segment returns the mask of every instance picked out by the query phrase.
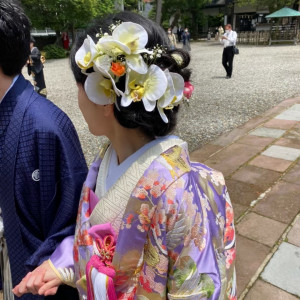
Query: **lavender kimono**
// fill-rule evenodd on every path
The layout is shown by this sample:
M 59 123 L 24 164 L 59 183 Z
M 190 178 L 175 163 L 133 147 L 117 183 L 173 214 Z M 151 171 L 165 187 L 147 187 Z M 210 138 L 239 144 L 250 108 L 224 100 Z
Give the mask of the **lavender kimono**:
M 97 176 L 104 176 L 107 165 L 106 155 L 108 151 L 104 148 L 92 165 L 83 189 L 78 215 L 74 249 L 75 275 L 82 299 L 86 299 L 87 288 L 86 281 L 91 277 L 86 272 L 90 261 L 96 257 L 109 271 L 104 271 L 113 284 L 117 299 L 138 299 L 142 300 L 163 299 L 236 299 L 236 289 L 234 265 L 235 257 L 235 235 L 232 206 L 227 192 L 222 174 L 199 163 L 190 162 L 186 143 L 178 139 L 173 139 L 159 143 L 147 151 L 124 173 L 110 190 L 98 201 L 94 192 Z M 99 224 L 103 224 L 111 226 L 114 233 L 97 239 L 94 230 Z M 105 299 L 116 299 L 108 296 Z

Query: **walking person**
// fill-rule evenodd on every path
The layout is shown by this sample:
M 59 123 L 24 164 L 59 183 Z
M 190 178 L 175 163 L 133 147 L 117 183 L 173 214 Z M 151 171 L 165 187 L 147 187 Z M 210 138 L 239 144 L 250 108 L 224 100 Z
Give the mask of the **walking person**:
M 227 24 L 225 27 L 225 33 L 224 35 L 220 37 L 220 41 L 222 42 L 224 46 L 222 58 L 222 63 L 226 71 L 226 79 L 230 79 L 232 75 L 233 66 L 234 52 L 234 47 L 236 44 L 237 38 L 237 34 L 236 32 L 232 30 L 232 28 L 231 24 Z
M 176 47 L 177 48 L 176 38 L 174 33 L 172 33 L 172 29 L 170 27 L 168 30 L 168 36 L 170 43 L 171 48 L 173 51 Z
M 36 93 L 31 83 L 25 79 L 21 73 L 30 53 L 30 22 L 19 5 L 12 0 L 0 0 L 0 7 L 0 162 L 0 258 L 1 278 L 0 287 L 3 291 L 4 300 L 13 300 L 12 287 L 18 284 L 26 274 L 48 259 L 53 252 L 65 237 L 74 234 L 77 209 L 80 196 L 80 189 L 87 172 L 87 168 L 76 131 L 69 118 L 57 107 L 50 101 Z M 77 291 L 73 288 L 62 285 L 54 299 L 73 300 L 78 299 Z M 28 294 L 20 299 L 29 300 L 45 299 L 40 296 Z
M 183 49 L 187 51 L 191 51 L 190 42 L 190 33 L 188 29 L 189 28 L 185 28 L 184 32 L 182 33 Z
M 35 91 L 41 95 L 41 96 L 46 97 L 47 95 L 46 85 L 45 82 L 44 75 L 43 71 L 44 65 L 41 59 L 41 54 L 39 50 L 35 45 L 35 40 L 32 36 L 30 39 L 30 50 L 31 52 L 29 58 L 29 62 L 27 62 L 28 72 L 29 75 L 32 75 L 34 87 Z
M 186 142 L 171 134 L 175 126 L 180 104 L 190 96 L 191 89 L 189 64 L 190 54 L 182 49 L 170 50 L 167 36 L 163 29 L 150 20 L 131 12 L 122 12 L 101 20 L 88 29 L 85 36 L 79 37 L 71 53 L 71 66 L 77 83 L 79 107 L 91 132 L 97 136 L 106 135 L 110 142 L 102 147 L 91 167 L 83 188 L 78 214 L 74 243 L 60 245 L 49 261 L 45 274 L 40 266 L 25 278 L 15 292 L 23 286 L 28 292 L 37 291 L 41 294 L 54 294 L 60 284 L 76 285 L 82 299 L 94 300 L 113 299 L 146 299 L 151 300 L 180 299 L 236 299 L 236 286 L 234 266 L 235 258 L 235 235 L 232 207 L 222 174 L 200 163 L 191 162 Z M 112 29 L 111 35 L 102 36 L 96 33 L 100 27 L 105 33 Z M 33 285 L 31 276 L 40 277 L 39 284 Z M 69 259 L 73 254 L 73 267 Z M 57 260 L 57 255 L 66 258 Z

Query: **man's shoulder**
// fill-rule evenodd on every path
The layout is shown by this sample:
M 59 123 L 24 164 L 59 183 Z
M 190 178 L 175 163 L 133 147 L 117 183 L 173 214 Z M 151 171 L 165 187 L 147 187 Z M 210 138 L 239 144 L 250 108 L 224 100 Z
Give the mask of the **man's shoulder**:
M 70 129 L 74 130 L 73 129 L 74 127 L 70 119 L 64 111 L 63 111 L 51 101 L 39 95 L 29 106 L 24 117 L 25 117 L 25 120 L 28 119 L 32 120 L 36 127 L 40 131 L 47 131 L 52 132 Z

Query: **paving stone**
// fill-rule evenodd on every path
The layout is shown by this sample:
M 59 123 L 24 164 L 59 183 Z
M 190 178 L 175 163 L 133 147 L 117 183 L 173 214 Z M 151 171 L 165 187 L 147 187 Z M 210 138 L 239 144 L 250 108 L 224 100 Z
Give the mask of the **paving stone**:
M 286 130 L 292 128 L 296 123 L 297 125 L 297 121 L 285 120 L 277 119 L 273 119 L 264 124 L 264 127 L 273 128 L 282 129 Z
M 300 156 L 300 149 L 297 149 L 289 147 L 285 147 L 276 145 L 272 145 L 261 154 L 264 155 L 272 157 L 279 158 L 287 160 L 294 161 Z
M 293 97 L 295 98 L 290 98 L 285 100 L 278 104 L 278 106 L 288 106 L 292 105 L 296 103 L 300 103 L 300 97 Z
M 244 206 L 249 207 L 252 201 L 256 200 L 259 197 L 261 193 L 265 191 L 263 188 L 250 183 L 235 180 L 231 179 L 227 179 L 226 181 L 226 185 L 232 202 L 234 202 Z
M 262 168 L 259 168 L 255 166 L 247 165 L 236 172 L 232 177 L 232 179 L 250 184 L 252 184 L 260 188 L 261 192 L 266 191 L 269 187 L 273 185 L 273 184 L 281 175 L 280 173 Z
M 207 144 L 205 145 L 199 149 L 194 151 L 190 154 L 190 157 L 192 161 L 197 161 L 202 162 L 208 158 L 208 157 L 216 152 L 221 149 L 222 149 L 222 146 L 209 144 Z
M 278 138 L 282 136 L 286 131 L 281 129 L 277 129 L 264 127 L 260 127 L 250 132 L 249 134 L 252 135 L 264 137 L 269 137 Z
M 298 215 L 298 217 L 293 227 L 288 234 L 288 242 L 295 245 L 296 246 L 300 247 L 300 215 Z
M 288 110 L 293 111 L 299 111 L 300 113 L 300 104 L 295 104 L 288 109 Z
M 239 144 L 234 144 L 227 147 L 209 158 L 204 163 L 211 167 L 222 172 L 226 177 L 246 162 L 257 153 L 258 153 L 265 147 L 259 146 L 254 146 Z
M 278 115 L 278 113 L 283 111 L 284 109 L 285 111 L 285 107 L 280 106 L 276 106 L 270 109 L 265 112 L 264 112 L 263 116 L 273 116 Z
M 237 220 L 248 208 L 248 207 L 232 201 L 234 215 L 234 219 Z
M 261 276 L 264 280 L 286 291 L 295 295 L 300 296 L 300 286 L 299 282 L 300 276 L 300 247 L 295 246 L 289 243 L 283 242 L 279 247 L 264 270 Z
M 293 148 L 300 149 L 300 139 L 288 138 L 282 137 L 284 138 L 281 138 L 274 143 L 274 145 L 277 145 L 287 147 Z
M 289 120 L 300 121 L 300 112 L 299 110 L 295 110 L 290 108 L 291 109 L 288 109 L 275 117 L 277 119 Z
M 254 240 L 267 246 L 272 247 L 280 237 L 284 231 L 287 225 L 263 216 L 261 216 L 255 213 L 251 212 L 245 216 L 242 220 L 236 227 L 239 234 L 250 239 Z
M 251 240 L 237 234 L 237 243 L 236 241 L 237 249 L 236 265 L 237 279 L 237 292 L 238 296 L 240 295 L 256 272 L 268 254 L 270 250 L 270 248 L 257 242 Z
M 250 135 L 246 135 L 244 136 L 235 142 L 238 143 L 250 145 L 262 146 L 264 147 L 272 143 L 275 139 L 275 138 L 266 137 L 262 137 Z
M 291 139 L 300 140 L 300 128 L 299 128 L 295 126 L 294 128 L 293 128 L 284 135 L 283 137 Z
M 249 131 L 254 128 L 255 128 L 261 124 L 263 124 L 263 123 L 268 121 L 269 117 L 263 116 L 265 117 L 260 116 L 255 118 L 254 118 L 242 125 L 237 128 L 242 129 L 247 129 Z
M 300 163 L 298 163 L 290 170 L 286 173 L 282 179 L 285 181 L 296 184 L 300 185 Z
M 226 134 L 221 135 L 220 137 L 215 140 L 210 143 L 212 144 L 222 146 L 226 146 L 232 143 L 244 135 L 248 130 L 246 129 L 235 128 L 235 129 Z
M 254 285 L 244 299 L 247 300 L 298 300 L 298 298 L 274 286 L 262 280 L 257 280 Z
M 295 217 L 300 209 L 300 203 L 299 199 L 300 191 L 300 185 L 290 183 L 283 181 L 278 182 L 266 196 L 266 197 L 259 202 L 254 208 L 253 211 L 257 212 L 258 214 L 263 215 L 278 221 L 289 224 Z
M 276 158 L 270 157 L 264 155 L 260 155 L 256 157 L 250 162 L 249 161 L 249 165 L 252 165 L 263 168 L 276 171 L 279 172 L 283 172 L 290 166 L 292 162 L 290 161 L 285 160 Z

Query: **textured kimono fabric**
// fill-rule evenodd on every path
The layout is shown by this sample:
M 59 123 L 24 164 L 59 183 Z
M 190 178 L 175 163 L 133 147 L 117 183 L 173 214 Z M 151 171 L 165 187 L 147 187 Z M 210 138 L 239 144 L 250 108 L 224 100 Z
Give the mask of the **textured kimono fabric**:
M 235 260 L 235 233 L 233 221 L 233 211 L 222 174 L 209 168 L 203 164 L 190 162 L 186 147 L 173 146 L 156 157 L 136 183 L 127 200 L 125 210 L 118 212 L 118 202 L 122 200 L 122 191 L 120 185 L 126 186 L 126 179 L 130 183 L 133 173 L 128 170 L 124 175 L 111 189 L 116 191 L 98 203 L 106 201 L 106 207 L 103 211 L 103 215 L 108 215 L 116 208 L 116 217 L 112 216 L 111 223 L 117 233 L 116 246 L 112 262 L 112 266 L 116 273 L 113 279 L 116 293 L 118 299 L 212 299 L 236 299 L 236 288 L 234 264 Z M 86 272 L 86 265 L 95 253 L 95 242 L 89 234 L 93 217 L 91 213 L 90 200 L 96 197 L 93 191 L 95 185 L 98 169 L 104 154 L 100 154 L 92 166 L 83 190 L 78 213 L 74 252 L 75 272 L 78 286 L 81 293 L 85 293 L 84 285 Z M 116 220 L 121 213 L 121 224 L 116 228 Z
M 31 84 L 20 75 L 14 85 L 4 98 L 0 105 L 0 205 L 4 222 L 4 232 L 7 243 L 13 283 L 14 286 L 20 282 L 27 272 L 32 270 L 38 266 L 50 256 L 60 242 L 67 236 L 74 234 L 77 209 L 80 196 L 80 190 L 87 173 L 87 168 L 76 131 L 68 117 L 50 101 L 34 92 Z M 44 297 L 28 294 L 21 297 L 21 299 L 43 299 Z M 14 158 L 7 157 L 15 151 Z M 60 299 L 60 292 L 53 299 Z M 63 299 L 76 299 L 76 292 L 74 297 Z M 8 190 L 11 185 L 12 190 Z

